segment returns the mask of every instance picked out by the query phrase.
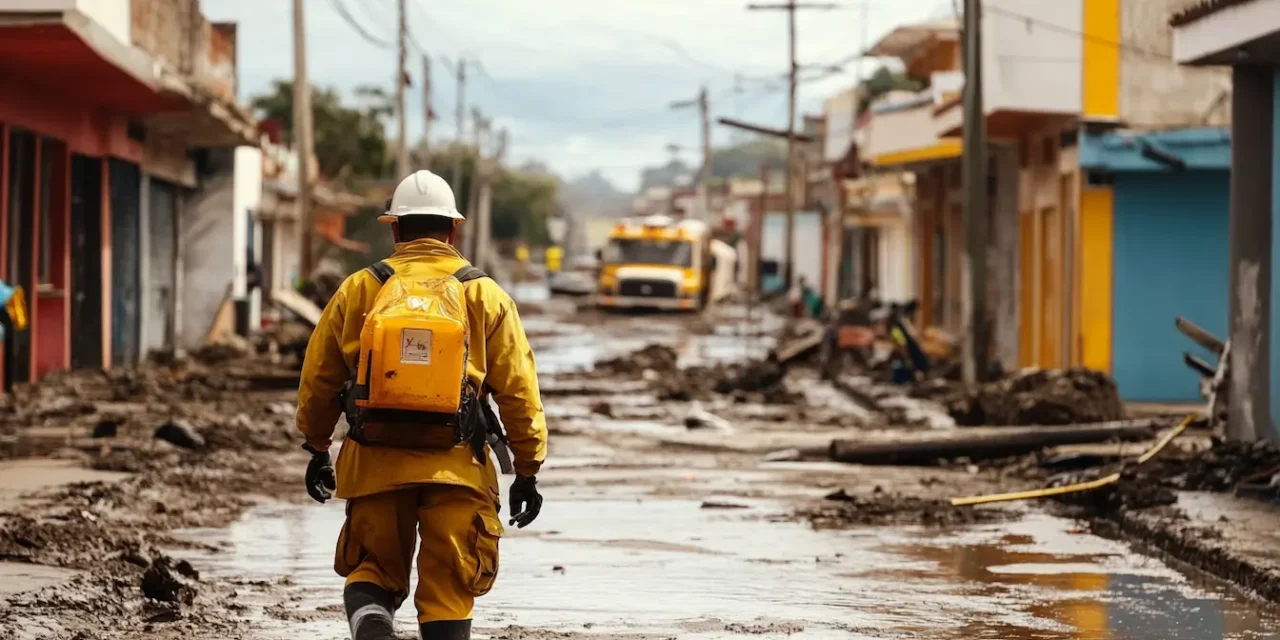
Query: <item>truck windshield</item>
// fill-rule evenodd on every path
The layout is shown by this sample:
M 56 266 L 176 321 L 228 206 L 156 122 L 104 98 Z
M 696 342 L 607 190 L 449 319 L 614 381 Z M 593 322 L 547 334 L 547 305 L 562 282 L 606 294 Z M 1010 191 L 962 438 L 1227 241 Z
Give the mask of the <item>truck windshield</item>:
M 603 261 L 614 264 L 654 264 L 678 266 L 687 268 L 693 265 L 692 243 L 688 241 L 652 239 L 615 239 L 610 241 L 604 252 Z

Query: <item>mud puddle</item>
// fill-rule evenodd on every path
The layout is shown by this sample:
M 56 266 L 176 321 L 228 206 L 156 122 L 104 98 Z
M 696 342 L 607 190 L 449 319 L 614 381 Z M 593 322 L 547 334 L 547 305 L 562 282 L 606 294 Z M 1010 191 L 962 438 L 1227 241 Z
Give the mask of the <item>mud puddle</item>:
M 1034 514 L 1013 522 L 945 531 L 898 527 L 824 531 L 767 517 L 779 507 L 769 502 L 735 500 L 734 508 L 709 508 L 702 500 L 614 497 L 603 491 L 588 499 L 571 488 L 551 486 L 545 512 L 533 530 L 506 532 L 499 585 L 476 608 L 477 638 L 690 638 L 713 639 L 746 637 L 853 638 L 915 637 L 930 638 L 1280 638 L 1280 614 L 1215 584 L 1187 577 L 1120 544 L 1081 532 L 1071 521 Z M 186 556 L 211 575 L 278 584 L 273 601 L 241 602 L 260 624 L 257 638 L 346 638 L 340 604 L 341 580 L 331 572 L 333 544 L 343 519 L 343 505 L 261 505 L 228 529 L 191 531 L 184 535 L 224 551 Z M 411 605 L 397 615 L 406 631 L 415 623 Z

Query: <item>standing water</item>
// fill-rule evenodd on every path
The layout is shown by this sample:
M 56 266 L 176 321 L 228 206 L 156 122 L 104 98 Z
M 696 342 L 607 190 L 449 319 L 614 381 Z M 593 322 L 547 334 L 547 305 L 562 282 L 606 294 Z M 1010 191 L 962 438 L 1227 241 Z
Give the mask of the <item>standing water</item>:
M 1280 614 L 1219 586 L 1190 579 L 1155 560 L 1131 553 L 1124 545 L 1078 532 L 1070 521 L 1036 514 L 1014 522 L 944 531 L 877 527 L 839 531 L 815 530 L 801 523 L 777 522 L 768 504 L 733 510 L 704 509 L 698 501 L 580 495 L 552 489 L 542 516 L 528 531 L 509 528 L 502 547 L 501 575 L 493 593 L 477 601 L 476 637 L 502 637 L 508 627 L 592 638 L 733 638 L 748 635 L 808 638 L 1120 638 L 1137 639 L 1280 638 Z M 197 559 L 202 568 L 216 575 L 272 580 L 283 576 L 294 615 L 263 618 L 264 637 L 344 638 L 346 631 L 340 606 L 342 581 L 332 571 L 333 544 L 344 517 L 341 505 L 263 505 L 228 529 L 188 532 L 190 537 L 225 549 Z M 408 602 L 397 614 L 404 630 L 416 624 Z

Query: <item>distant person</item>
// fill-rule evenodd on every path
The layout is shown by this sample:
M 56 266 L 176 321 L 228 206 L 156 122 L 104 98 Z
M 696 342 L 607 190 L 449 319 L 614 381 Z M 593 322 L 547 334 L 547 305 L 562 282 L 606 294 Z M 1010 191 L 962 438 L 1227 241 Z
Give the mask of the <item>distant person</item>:
M 3 340 L 3 388 L 6 393 L 11 391 L 14 383 L 16 354 L 15 339 L 17 330 L 16 321 L 11 303 L 15 298 L 15 288 L 0 279 L 0 334 Z
M 346 501 L 346 519 L 337 543 L 335 570 L 346 579 L 343 599 L 353 640 L 393 640 L 393 614 L 409 595 L 410 571 L 416 553 L 418 580 L 413 599 L 423 640 L 468 640 L 474 600 L 490 591 L 498 574 L 500 487 L 489 453 L 491 446 L 503 467 L 510 465 L 500 427 L 488 404 L 492 396 L 508 429 L 516 476 L 509 493 L 510 524 L 523 528 L 538 518 L 542 502 L 535 478 L 546 455 L 547 431 L 532 351 L 511 296 L 459 254 L 453 243 L 462 219 L 447 181 L 428 171 L 418 171 L 401 182 L 380 221 L 389 222 L 396 242 L 393 256 L 347 278 L 329 300 L 309 342 L 302 370 L 296 420 L 312 458 L 306 470 L 306 490 L 322 504 L 335 494 Z M 350 428 L 334 469 L 329 452 L 336 421 L 345 410 Z

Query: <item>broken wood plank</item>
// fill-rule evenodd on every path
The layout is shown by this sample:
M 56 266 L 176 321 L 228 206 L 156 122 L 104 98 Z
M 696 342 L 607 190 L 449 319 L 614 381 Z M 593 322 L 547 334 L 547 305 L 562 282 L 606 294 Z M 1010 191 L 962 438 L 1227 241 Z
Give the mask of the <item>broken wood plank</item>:
M 313 327 L 317 325 L 323 313 L 322 309 L 297 292 L 290 289 L 280 289 L 273 290 L 272 295 L 273 301 L 295 314 Z
M 973 460 L 991 459 L 1029 453 L 1046 447 L 1103 442 L 1114 440 L 1140 440 L 1152 437 L 1158 427 L 1168 422 L 1153 419 L 1076 425 L 1048 427 L 1007 427 L 975 433 L 970 429 L 931 433 L 926 437 L 881 442 L 843 439 L 833 440 L 828 451 L 830 459 L 842 462 L 864 464 L 934 464 L 939 461 L 964 457 Z
M 1183 317 L 1179 316 L 1175 320 L 1175 324 L 1178 330 L 1202 347 L 1218 356 L 1222 356 L 1225 349 L 1225 343 L 1206 330 L 1202 328 Z

